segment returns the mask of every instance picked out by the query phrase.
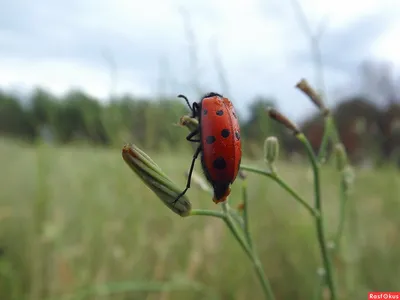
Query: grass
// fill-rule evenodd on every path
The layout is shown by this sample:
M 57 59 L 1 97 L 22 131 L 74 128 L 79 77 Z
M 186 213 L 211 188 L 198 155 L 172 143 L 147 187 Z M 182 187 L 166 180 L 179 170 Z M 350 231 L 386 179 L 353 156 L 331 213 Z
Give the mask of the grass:
M 0 299 L 36 300 L 49 299 L 178 299 L 262 299 L 261 289 L 248 260 L 222 222 L 208 218 L 182 218 L 173 213 L 133 174 L 122 160 L 120 149 L 110 150 L 91 148 L 38 146 L 32 147 L 0 141 L 0 246 L 4 252 L 0 259 Z M 380 170 L 357 170 L 357 176 L 350 198 L 341 255 L 333 259 L 339 299 L 365 299 L 368 291 L 399 291 L 400 265 L 398 261 L 400 220 L 400 177 L 395 169 L 388 168 Z M 277 299 L 312 299 L 317 281 L 316 271 L 321 264 L 313 221 L 307 212 L 273 181 L 249 173 L 248 184 L 251 220 L 250 227 L 260 257 Z M 326 221 L 326 236 L 332 238 L 337 225 L 339 207 L 338 190 L 339 178 L 334 168 L 327 167 L 322 174 L 322 191 Z M 311 203 L 313 197 L 311 170 L 305 165 L 279 162 L 278 169 L 283 178 Z M 184 173 L 190 164 L 191 154 L 149 153 L 169 176 L 183 187 L 185 183 Z M 193 187 L 188 193 L 194 208 L 214 208 L 210 195 Z M 232 206 L 238 204 L 241 198 L 240 181 L 233 186 Z M 247 163 L 257 166 L 264 163 L 260 160 Z

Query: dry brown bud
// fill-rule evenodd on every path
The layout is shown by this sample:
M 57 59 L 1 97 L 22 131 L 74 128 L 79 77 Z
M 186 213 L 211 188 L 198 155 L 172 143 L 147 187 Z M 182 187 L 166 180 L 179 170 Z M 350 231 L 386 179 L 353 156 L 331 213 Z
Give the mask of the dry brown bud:
M 300 131 L 299 128 L 285 116 L 273 108 L 268 108 L 268 113 L 271 118 L 280 123 L 290 130 L 296 135 L 301 132 Z
M 297 88 L 303 92 L 306 96 L 308 96 L 311 101 L 319 108 L 321 112 L 325 115 L 329 113 L 329 111 L 325 106 L 321 97 L 310 85 L 307 80 L 303 79 L 296 84 L 296 88 Z

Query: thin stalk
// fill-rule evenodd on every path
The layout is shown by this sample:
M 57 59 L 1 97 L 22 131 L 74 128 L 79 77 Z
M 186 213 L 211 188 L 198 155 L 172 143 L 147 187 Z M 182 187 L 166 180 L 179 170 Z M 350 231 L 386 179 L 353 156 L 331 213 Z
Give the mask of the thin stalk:
M 244 230 L 245 227 L 243 218 L 240 215 L 236 210 L 229 206 L 229 212 L 233 219 L 235 220 L 242 230 Z
M 345 215 L 347 199 L 347 191 L 345 179 L 342 177 L 341 179 L 339 192 L 340 194 L 340 205 L 339 222 L 334 241 L 335 249 L 338 250 L 340 246 L 341 236 L 342 238 L 344 227 Z
M 335 289 L 332 271 L 332 266 L 328 252 L 325 236 L 324 229 L 324 222 L 322 210 L 321 192 L 320 179 L 319 169 L 317 159 L 309 142 L 306 137 L 302 134 L 298 134 L 297 137 L 303 144 L 306 148 L 309 159 L 311 163 L 314 177 L 314 186 L 315 208 L 320 214 L 320 217 L 315 219 L 317 231 L 317 235 L 322 257 L 325 271 L 326 271 L 326 280 L 328 287 L 330 291 L 331 300 L 336 299 L 336 291 Z
M 227 202 L 224 202 L 222 205 L 225 216 L 224 220 L 228 227 L 229 228 L 252 262 L 256 272 L 258 278 L 262 286 L 264 294 L 267 300 L 274 300 L 275 298 L 268 280 L 267 279 L 263 270 L 261 263 L 259 259 L 242 238 L 237 230 L 233 221 L 229 213 L 229 210 Z
M 222 205 L 223 210 L 224 214 L 224 218 L 223 218 L 226 224 L 231 231 L 234 236 L 250 259 L 252 259 L 253 254 L 251 250 L 237 229 L 235 225 L 232 217 L 229 212 L 229 204 L 225 201 Z
M 231 210 L 227 202 L 222 203 L 223 212 L 215 211 L 211 210 L 197 209 L 193 209 L 189 215 L 196 216 L 207 216 L 216 217 L 222 219 L 226 224 L 246 254 L 252 262 L 256 272 L 258 278 L 262 286 L 265 296 L 267 300 L 275 300 L 272 290 L 266 277 L 259 259 L 252 250 L 249 245 L 243 238 L 236 227 L 232 216 L 230 213 Z
M 332 116 L 330 114 L 325 117 L 325 128 L 323 137 L 321 143 L 318 155 L 318 161 L 321 163 L 326 160 L 326 153 L 328 144 L 331 137 L 332 130 L 333 124 Z
M 322 297 L 323 288 L 325 279 L 325 276 L 322 274 L 317 273 L 317 283 L 314 294 L 313 300 L 320 300 Z
M 244 207 L 243 212 L 244 230 L 245 236 L 249 245 L 250 248 L 253 249 L 253 243 L 249 228 L 248 213 L 248 201 L 247 188 L 247 184 L 246 180 L 243 180 L 242 187 L 242 195 Z
M 278 176 L 268 171 L 262 170 L 254 167 L 243 165 L 241 165 L 241 169 L 251 172 L 269 177 L 277 183 L 293 197 L 302 205 L 306 208 L 313 217 L 318 218 L 319 218 L 319 212 L 315 209 L 310 206 L 301 196 L 289 186 Z
M 190 215 L 195 216 L 208 216 L 215 217 L 219 218 L 224 219 L 225 217 L 224 213 L 217 211 L 212 210 L 198 209 L 192 209 L 190 213 Z
M 331 119 L 331 139 L 333 142 L 334 143 L 338 143 L 340 140 L 340 136 L 334 120 L 332 116 Z

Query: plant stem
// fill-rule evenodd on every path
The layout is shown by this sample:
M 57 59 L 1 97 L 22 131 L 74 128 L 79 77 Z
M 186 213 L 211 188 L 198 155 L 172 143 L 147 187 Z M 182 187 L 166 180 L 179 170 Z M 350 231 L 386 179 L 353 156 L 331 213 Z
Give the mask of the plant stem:
M 292 196 L 302 205 L 308 210 L 310 214 L 316 218 L 319 218 L 319 212 L 310 206 L 303 198 L 299 196 L 297 192 L 293 190 L 290 186 L 287 185 L 285 181 L 281 179 L 278 175 L 274 175 L 273 173 L 253 167 L 244 165 L 241 165 L 241 169 L 251 172 L 269 177 L 277 183 Z
M 275 299 L 271 288 L 263 270 L 259 259 L 256 255 L 252 250 L 248 243 L 243 239 L 241 235 L 238 231 L 236 227 L 232 216 L 230 212 L 231 210 L 228 203 L 226 202 L 222 203 L 223 212 L 215 211 L 211 210 L 197 209 L 193 209 L 189 215 L 196 216 L 207 216 L 216 217 L 224 220 L 224 221 L 246 254 L 252 262 L 256 272 L 258 278 L 262 286 L 264 294 L 267 300 L 273 300 Z
M 309 142 L 303 133 L 301 133 L 296 136 L 304 145 L 307 151 L 308 156 L 312 166 L 314 178 L 314 186 L 315 208 L 320 214 L 319 218 L 315 218 L 316 224 L 318 241 L 320 246 L 321 253 L 326 274 L 326 279 L 330 292 L 331 300 L 336 299 L 336 292 L 333 279 L 332 268 L 331 263 L 326 244 L 324 229 L 324 222 L 322 210 L 322 206 L 321 195 L 319 169 L 317 159 Z
M 347 191 L 345 179 L 342 176 L 340 184 L 340 205 L 339 222 L 334 241 L 335 249 L 338 250 L 340 246 L 341 237 L 343 233 L 345 217 L 345 213 L 347 200 Z
M 239 243 L 250 259 L 252 258 L 252 252 L 241 235 L 236 228 L 232 217 L 229 212 L 229 204 L 225 201 L 222 205 L 224 216 L 223 218 L 228 227 L 231 231 L 234 236 Z
M 329 141 L 331 136 L 333 124 L 332 116 L 329 113 L 325 118 L 325 128 L 323 137 L 321 143 L 318 155 L 318 159 L 319 163 L 323 163 L 324 160 L 325 162 L 326 157 L 326 153 Z
M 244 221 L 241 215 L 235 210 L 231 207 L 229 205 L 229 212 L 232 217 L 238 224 L 243 231 L 245 228 Z
M 224 213 L 217 211 L 212 210 L 198 209 L 192 209 L 190 213 L 190 215 L 195 216 L 195 215 L 200 216 L 208 216 L 215 217 L 219 218 L 224 219 L 225 217 Z
M 233 221 L 229 213 L 229 207 L 226 201 L 222 205 L 225 216 L 224 220 L 228 227 L 229 228 L 252 262 L 256 272 L 258 278 L 262 286 L 264 294 L 267 300 L 274 300 L 275 298 L 268 280 L 267 279 L 264 272 L 260 261 L 256 255 L 245 242 L 241 237 L 235 226 Z
M 246 180 L 243 180 L 242 187 L 242 195 L 244 207 L 243 211 L 244 229 L 245 236 L 249 245 L 250 248 L 253 249 L 253 244 L 252 239 L 249 228 L 248 213 L 248 201 L 247 188 L 247 184 Z
M 318 272 L 317 277 L 317 283 L 316 288 L 315 290 L 313 299 L 316 300 L 320 300 L 322 297 L 322 289 L 324 286 L 325 276 L 323 274 L 319 274 Z

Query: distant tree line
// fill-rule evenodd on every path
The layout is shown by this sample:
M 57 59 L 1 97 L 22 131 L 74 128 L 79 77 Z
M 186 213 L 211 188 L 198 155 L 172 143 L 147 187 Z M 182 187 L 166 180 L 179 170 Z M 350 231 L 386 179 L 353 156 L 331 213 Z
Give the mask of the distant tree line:
M 133 142 L 149 150 L 163 150 L 184 147 L 188 144 L 185 139 L 186 131 L 176 126 L 181 116 L 189 113 L 185 103 L 180 99 L 141 99 L 126 95 L 106 103 L 103 103 L 79 90 L 74 90 L 62 97 L 58 97 L 39 87 L 32 93 L 27 102 L 12 94 L 0 90 L 0 135 L 32 142 L 40 140 L 63 144 L 81 142 L 105 146 L 120 146 L 125 142 Z M 335 120 L 338 126 L 340 135 L 353 161 L 360 162 L 366 157 L 371 158 L 377 163 L 400 158 L 400 98 L 391 87 L 388 75 L 377 76 L 386 69 L 363 65 L 362 73 L 364 78 L 361 85 L 363 89 L 371 89 L 364 93 L 358 92 L 342 100 L 334 109 Z M 268 135 L 276 135 L 281 141 L 283 154 L 291 155 L 297 153 L 302 153 L 300 145 L 281 127 L 267 117 L 265 110 L 268 106 L 275 107 L 275 101 L 258 96 L 249 106 L 249 117 L 245 120 L 239 116 L 241 123 L 242 137 L 245 154 L 260 157 L 264 140 Z M 313 116 L 300 125 L 311 142 L 316 150 L 322 138 L 323 122 L 320 116 Z
M 111 102 L 103 103 L 81 91 L 75 90 L 70 92 L 63 97 L 59 98 L 39 87 L 31 95 L 25 104 L 17 96 L 0 91 L 0 135 L 15 138 L 20 138 L 30 142 L 44 139 L 50 142 L 65 144 L 76 142 L 82 142 L 107 146 L 120 145 L 124 142 L 134 142 L 147 149 L 157 150 L 188 145 L 185 139 L 186 131 L 176 126 L 181 116 L 190 113 L 183 99 L 139 99 L 127 95 L 120 98 L 114 98 Z M 265 108 L 275 104 L 265 99 L 259 98 L 250 105 L 250 117 L 246 122 L 242 122 L 242 136 L 253 144 L 251 148 L 258 149 L 262 144 L 265 136 L 279 132 L 280 127 L 266 117 Z

